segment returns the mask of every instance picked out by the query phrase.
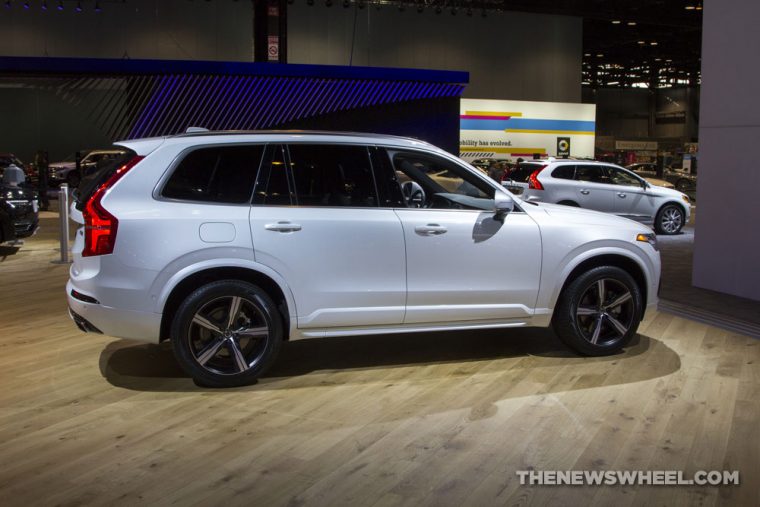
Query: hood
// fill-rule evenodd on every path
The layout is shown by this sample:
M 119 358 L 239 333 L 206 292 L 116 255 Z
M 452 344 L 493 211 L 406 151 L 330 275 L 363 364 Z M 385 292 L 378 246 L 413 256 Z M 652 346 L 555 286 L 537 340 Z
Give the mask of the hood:
M 661 196 L 666 196 L 675 199 L 675 200 L 688 202 L 688 196 L 682 192 L 677 190 L 673 189 L 671 184 L 671 188 L 667 188 L 662 186 L 653 186 L 647 189 L 647 192 L 651 192 L 656 195 Z
M 637 222 L 611 214 L 577 207 L 538 202 L 534 202 L 537 206 L 534 207 L 533 204 L 524 204 L 523 208 L 529 209 L 534 208 L 542 209 L 549 215 L 570 223 L 581 224 L 592 226 L 599 226 L 623 228 L 631 228 L 639 230 L 648 230 L 646 227 Z
M 32 200 L 37 198 L 37 192 L 29 188 L 2 184 L 0 182 L 0 199 L 5 200 Z
M 75 162 L 57 162 L 55 163 L 51 163 L 48 165 L 49 169 L 69 169 L 77 167 Z
M 674 186 L 673 184 L 667 181 L 662 179 L 646 177 L 645 180 L 652 185 L 660 187 L 672 189 Z

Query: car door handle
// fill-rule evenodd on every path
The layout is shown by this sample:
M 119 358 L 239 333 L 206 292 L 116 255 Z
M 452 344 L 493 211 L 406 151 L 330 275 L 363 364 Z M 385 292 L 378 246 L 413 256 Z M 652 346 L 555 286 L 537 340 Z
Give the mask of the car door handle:
M 430 236 L 443 234 L 447 232 L 447 228 L 438 224 L 429 224 L 425 225 L 415 226 L 415 231 L 417 234 Z
M 581 188 L 580 193 L 584 195 L 588 195 L 590 192 L 590 191 L 586 189 L 582 189 Z
M 265 229 L 269 231 L 280 232 L 294 232 L 302 230 L 302 225 L 291 223 L 286 221 L 282 221 L 276 223 L 266 224 Z
M 617 196 L 621 198 L 625 198 L 627 194 L 622 192 L 619 192 L 618 191 Z

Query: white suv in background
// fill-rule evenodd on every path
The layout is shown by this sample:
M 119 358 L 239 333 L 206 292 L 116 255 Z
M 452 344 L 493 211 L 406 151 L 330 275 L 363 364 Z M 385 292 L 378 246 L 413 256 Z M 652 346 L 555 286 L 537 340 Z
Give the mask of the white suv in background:
M 687 195 L 676 190 L 652 185 L 632 172 L 617 165 L 593 161 L 550 158 L 546 160 L 537 160 L 523 163 L 519 169 L 526 176 L 527 184 L 522 195 L 523 199 L 581 207 L 614 214 L 654 226 L 656 233 L 670 235 L 679 233 L 690 217 L 690 200 Z M 520 182 L 504 182 L 514 185 Z
M 561 340 L 582 354 L 599 355 L 617 352 L 633 338 L 646 309 L 656 306 L 661 263 L 654 234 L 644 226 L 606 214 L 520 200 L 475 169 L 445 151 L 418 140 L 376 135 L 304 132 L 206 133 L 121 142 L 125 155 L 81 186 L 72 216 L 84 226 L 77 231 L 67 292 L 70 315 L 81 330 L 156 342 L 170 339 L 178 362 L 199 385 L 232 386 L 253 382 L 273 361 L 284 340 L 317 337 L 553 325 Z

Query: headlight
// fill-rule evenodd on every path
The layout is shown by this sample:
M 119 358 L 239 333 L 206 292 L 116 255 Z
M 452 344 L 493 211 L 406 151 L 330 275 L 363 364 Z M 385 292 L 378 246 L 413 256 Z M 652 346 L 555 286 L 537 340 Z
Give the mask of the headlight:
M 685 203 L 690 204 L 690 200 L 689 196 L 684 194 L 683 196 L 682 194 L 682 199 Z
M 636 237 L 636 241 L 645 242 L 650 244 L 658 252 L 658 246 L 656 236 L 654 233 L 650 233 L 646 234 L 642 233 L 638 233 Z

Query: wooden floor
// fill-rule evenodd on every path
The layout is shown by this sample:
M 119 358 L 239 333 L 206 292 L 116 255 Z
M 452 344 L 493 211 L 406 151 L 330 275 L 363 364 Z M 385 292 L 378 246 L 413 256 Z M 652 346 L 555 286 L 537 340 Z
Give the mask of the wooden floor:
M 548 331 L 528 330 L 312 340 L 287 344 L 275 369 L 257 385 L 231 390 L 199 390 L 177 367 L 168 348 L 78 332 L 67 316 L 63 291 L 67 267 L 50 263 L 57 256 L 53 234 L 43 232 L 0 266 L 0 506 L 61 505 L 408 505 L 455 506 L 524 505 L 760 505 L 760 341 L 660 313 L 643 322 L 637 342 L 623 354 L 606 358 L 580 358 L 568 353 Z M 688 475 L 699 470 L 740 470 L 741 486 L 711 487 L 622 486 L 580 487 L 520 486 L 515 471 L 524 470 L 682 470 Z M 55 227 L 53 218 L 44 222 L 48 232 Z

